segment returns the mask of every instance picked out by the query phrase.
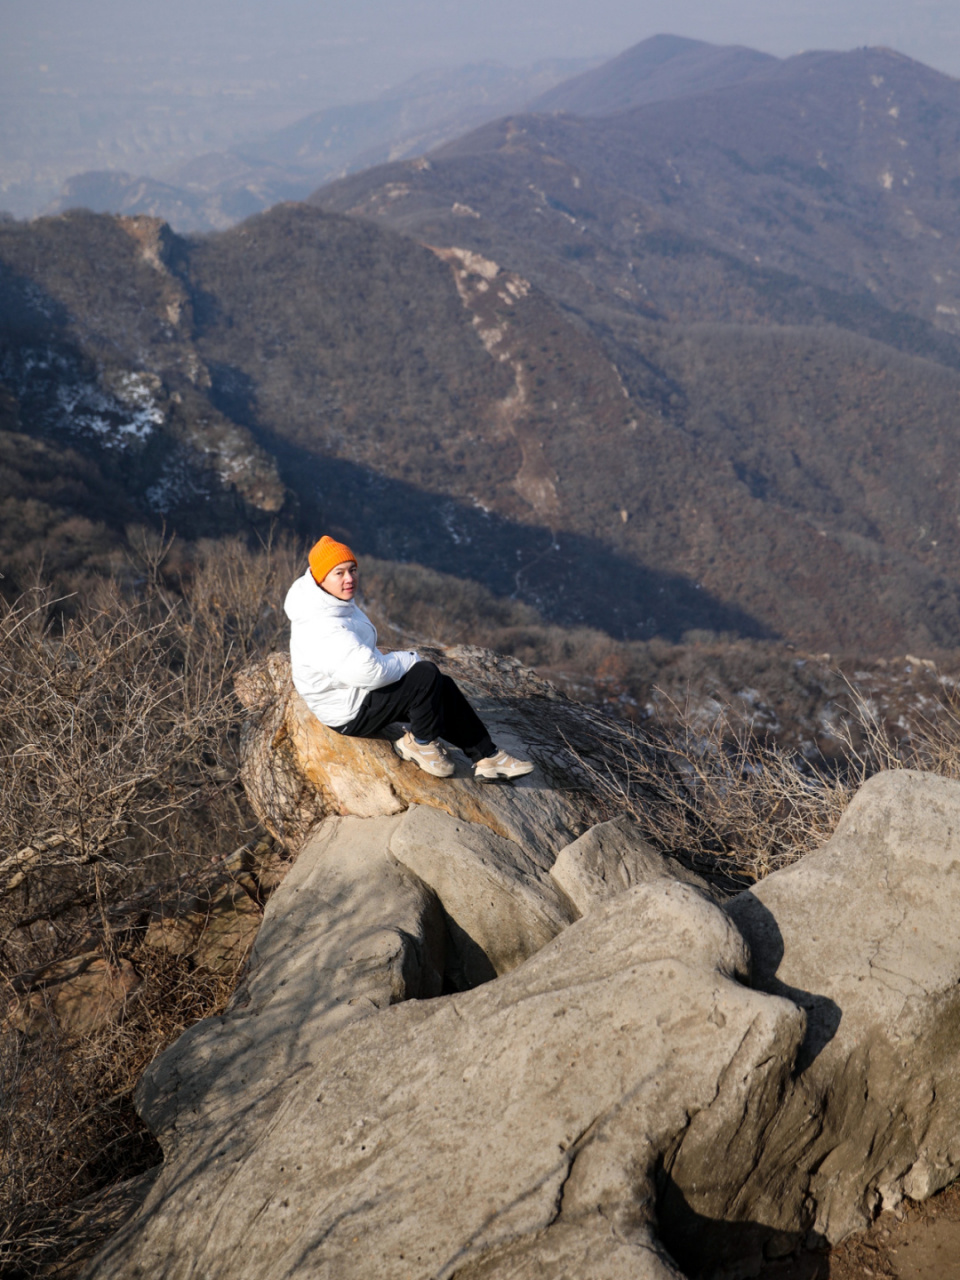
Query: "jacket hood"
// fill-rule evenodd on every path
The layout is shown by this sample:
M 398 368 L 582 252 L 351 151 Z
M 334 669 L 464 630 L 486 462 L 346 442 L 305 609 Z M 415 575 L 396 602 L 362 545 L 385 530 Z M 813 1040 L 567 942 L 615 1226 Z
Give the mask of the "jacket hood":
M 317 585 L 309 569 L 304 575 L 294 581 L 287 593 L 284 603 L 284 611 L 291 622 L 306 622 L 321 617 L 328 619 L 333 618 L 348 618 L 359 611 L 355 601 L 341 601 Z

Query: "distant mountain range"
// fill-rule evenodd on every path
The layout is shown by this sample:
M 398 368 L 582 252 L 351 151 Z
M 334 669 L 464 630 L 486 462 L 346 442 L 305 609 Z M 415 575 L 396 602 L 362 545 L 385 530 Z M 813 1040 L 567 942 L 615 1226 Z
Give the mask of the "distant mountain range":
M 667 101 L 740 83 L 777 64 L 777 58 L 740 46 L 715 46 L 702 41 L 670 35 L 661 35 L 643 41 L 610 61 L 565 80 L 529 103 L 529 110 L 538 113 L 563 113 L 584 116 L 608 116 L 656 101 Z
M 315 112 L 284 128 L 224 151 L 201 155 L 151 177 L 114 170 L 85 171 L 69 178 L 49 214 L 80 206 L 98 212 L 161 217 L 179 232 L 223 229 L 278 202 L 306 198 L 319 184 L 378 164 L 417 156 L 486 122 L 518 110 L 598 116 L 738 83 L 778 62 L 773 57 L 740 47 L 719 47 L 682 37 L 656 36 L 597 68 L 584 59 L 548 60 L 520 70 L 487 63 L 420 74 L 369 101 Z
M 635 638 L 736 635 L 877 654 L 955 649 L 960 631 L 960 302 L 957 269 L 960 84 L 886 50 L 807 55 L 786 61 L 662 37 L 567 82 L 581 114 L 535 112 L 501 118 L 417 158 L 384 164 L 325 186 L 306 204 L 285 204 L 221 234 L 184 240 L 154 221 L 75 214 L 28 224 L 0 223 L 0 426 L 21 441 L 23 486 L 38 486 L 0 543 L 15 569 L 31 528 L 35 549 L 69 525 L 77 564 L 105 554 L 128 520 L 165 521 L 192 536 L 281 520 L 310 533 L 322 524 L 384 559 L 413 560 L 533 604 L 547 619 Z
M 324 206 L 382 219 L 406 233 L 492 252 L 580 305 L 592 300 L 630 313 L 686 320 L 821 320 L 844 323 L 843 312 L 858 311 L 847 326 L 888 339 L 905 311 L 916 318 L 916 342 L 927 354 L 942 334 L 960 333 L 956 260 L 960 226 L 960 153 L 957 149 L 960 83 L 886 50 L 864 50 L 849 54 L 808 54 L 754 71 L 741 83 L 600 118 L 532 115 L 508 116 L 431 153 L 428 164 L 382 166 L 328 187 L 313 198 Z
M 422 73 L 368 101 L 315 112 L 290 125 L 224 151 L 203 154 L 152 177 L 111 170 L 81 172 L 68 179 L 59 198 L 47 211 L 53 213 L 80 206 L 97 212 L 156 215 L 181 232 L 223 229 L 282 200 L 302 200 L 321 182 L 382 162 L 413 156 L 508 112 L 522 109 L 539 95 L 590 65 L 588 59 L 553 59 L 519 70 L 488 63 Z

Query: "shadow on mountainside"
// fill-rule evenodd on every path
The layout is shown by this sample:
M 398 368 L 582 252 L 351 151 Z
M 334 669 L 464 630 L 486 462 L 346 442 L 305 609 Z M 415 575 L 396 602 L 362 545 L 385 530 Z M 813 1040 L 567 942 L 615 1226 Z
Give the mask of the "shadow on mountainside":
M 279 436 L 257 420 L 253 385 L 241 369 L 214 365 L 211 398 L 219 410 L 248 429 L 277 462 L 284 483 L 299 496 L 303 536 L 315 537 L 320 525 L 367 553 L 388 560 L 419 563 L 433 570 L 476 581 L 498 596 L 519 599 L 535 607 L 547 621 L 563 625 L 590 625 L 620 639 L 662 638 L 677 642 L 690 630 L 706 630 L 754 640 L 776 638 L 772 631 L 742 609 L 719 600 L 687 578 L 637 564 L 594 537 L 512 521 L 484 507 L 426 491 L 343 458 L 315 454 Z

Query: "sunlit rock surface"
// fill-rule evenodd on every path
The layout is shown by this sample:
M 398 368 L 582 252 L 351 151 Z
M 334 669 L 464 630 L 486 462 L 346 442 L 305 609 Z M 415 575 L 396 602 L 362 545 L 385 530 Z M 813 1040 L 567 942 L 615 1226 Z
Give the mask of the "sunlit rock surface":
M 597 750 L 596 734 L 584 720 L 584 711 L 515 660 L 478 649 L 458 647 L 437 655 L 444 669 L 456 678 L 501 748 L 528 754 L 538 767 L 533 774 L 505 786 L 475 781 L 468 760 L 456 752 L 457 773 L 454 779 L 436 779 L 399 758 L 388 741 L 348 738 L 320 724 L 292 686 L 288 655 L 277 653 L 245 670 L 236 691 L 250 713 L 244 735 L 242 780 L 262 822 L 283 841 L 295 845 L 317 820 L 329 814 L 369 817 L 399 813 L 413 803 L 431 806 L 517 842 L 549 869 L 558 851 L 603 815 L 578 755 L 589 762 Z

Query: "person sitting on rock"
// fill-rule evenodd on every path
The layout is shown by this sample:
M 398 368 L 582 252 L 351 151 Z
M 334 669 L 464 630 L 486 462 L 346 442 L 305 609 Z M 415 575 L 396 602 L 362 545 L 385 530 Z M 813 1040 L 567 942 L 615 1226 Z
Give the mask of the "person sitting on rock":
M 435 777 L 449 777 L 455 768 L 439 739 L 459 747 L 473 763 L 475 776 L 480 779 L 512 779 L 531 773 L 534 764 L 516 759 L 497 747 L 453 679 L 441 672 L 434 662 L 421 660 L 415 651 L 382 652 L 376 647 L 377 631 L 354 599 L 358 584 L 358 562 L 351 548 L 325 535 L 310 549 L 308 571 L 294 582 L 285 597 L 284 608 L 291 623 L 291 666 L 294 685 L 314 715 L 322 723 L 349 737 L 375 737 L 392 722 L 404 725 L 407 731 L 393 744 L 398 754 Z

